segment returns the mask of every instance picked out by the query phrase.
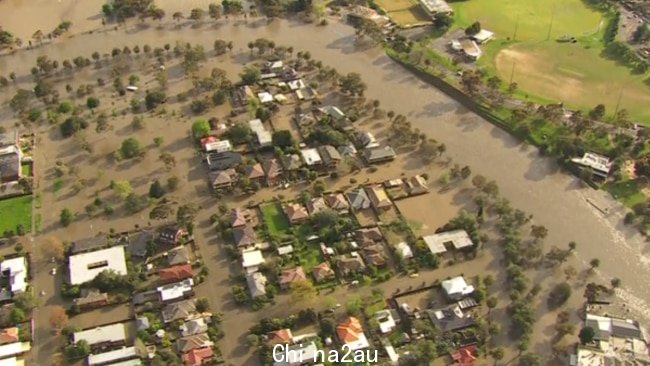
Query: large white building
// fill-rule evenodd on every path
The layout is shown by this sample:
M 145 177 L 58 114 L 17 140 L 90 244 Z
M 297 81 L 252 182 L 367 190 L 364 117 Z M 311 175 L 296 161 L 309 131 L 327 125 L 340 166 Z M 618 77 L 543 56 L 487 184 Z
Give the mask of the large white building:
M 25 257 L 15 257 L 17 258 L 6 259 L 0 263 L 0 271 L 2 275 L 9 278 L 10 290 L 13 294 L 23 293 L 27 287 L 27 263 Z
M 69 257 L 70 285 L 78 285 L 93 280 L 98 274 L 105 270 L 112 270 L 121 275 L 127 275 L 127 268 L 125 254 L 125 250 L 123 246 L 116 246 L 92 252 L 74 255 Z
M 164 302 L 176 299 L 182 298 L 191 293 L 193 288 L 193 280 L 191 277 L 180 282 L 169 284 L 162 286 L 158 287 L 157 290 L 160 296 L 160 300 Z
M 85 340 L 90 346 L 98 344 L 110 343 L 114 344 L 126 341 L 126 335 L 124 323 L 118 323 L 116 324 L 108 325 L 85 330 L 73 333 L 73 343 L 76 343 L 80 340 Z

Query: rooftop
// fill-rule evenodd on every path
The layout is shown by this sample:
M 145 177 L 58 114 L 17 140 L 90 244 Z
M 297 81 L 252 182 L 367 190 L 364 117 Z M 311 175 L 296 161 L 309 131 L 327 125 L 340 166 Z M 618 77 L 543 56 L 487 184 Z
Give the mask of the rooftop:
M 322 160 L 316 148 L 311 148 L 307 149 L 302 149 L 301 152 L 304 161 L 308 166 L 322 164 Z
M 574 158 L 570 160 L 575 163 L 592 169 L 597 172 L 604 174 L 608 174 L 611 168 L 612 164 L 608 158 L 604 156 L 593 153 L 587 152 L 580 158 Z
M 466 283 L 465 279 L 461 276 L 458 276 L 441 282 L 442 287 L 446 293 L 450 298 L 462 297 L 470 294 L 474 292 L 474 287 Z
M 77 285 L 93 280 L 98 274 L 105 270 L 110 270 L 114 271 L 118 274 L 123 275 L 127 275 L 127 268 L 125 254 L 125 250 L 123 246 L 115 246 L 113 247 L 97 251 L 79 254 L 71 256 L 69 258 L 70 284 Z
M 85 330 L 73 333 L 73 342 L 76 343 L 80 340 L 85 340 L 89 345 L 93 345 L 103 343 L 115 343 L 125 341 L 126 337 L 125 327 L 123 323 L 118 323 L 116 324 L 108 325 Z
M 21 293 L 25 291 L 27 287 L 27 263 L 25 257 L 14 257 L 16 258 L 6 259 L 0 263 L 0 270 L 4 276 L 8 274 L 9 278 L 10 286 L 10 291 L 14 294 Z
M 104 365 L 113 361 L 120 361 L 127 360 L 138 357 L 135 347 L 126 347 L 107 352 L 96 354 L 92 354 L 88 355 L 87 362 L 88 366 L 99 365 Z
M 242 253 L 242 265 L 244 268 L 260 266 L 259 265 L 265 262 L 265 260 L 260 250 L 254 250 L 252 251 L 246 251 Z
M 455 230 L 451 231 L 443 232 L 431 235 L 423 236 L 423 239 L 433 254 L 438 254 L 446 252 L 447 246 L 451 246 L 454 249 L 462 249 L 471 247 L 474 245 L 469 236 L 465 230 Z
M 193 287 L 194 283 L 192 278 L 188 278 L 184 280 L 179 282 L 178 282 L 158 287 L 157 290 L 160 295 L 161 302 L 168 301 L 181 298 L 192 292 Z

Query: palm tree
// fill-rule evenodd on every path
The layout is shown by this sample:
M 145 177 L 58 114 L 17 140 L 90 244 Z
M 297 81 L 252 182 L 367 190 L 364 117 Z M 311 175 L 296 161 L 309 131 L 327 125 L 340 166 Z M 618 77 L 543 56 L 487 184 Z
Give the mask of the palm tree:
M 174 21 L 178 21 L 184 18 L 182 12 L 174 12 L 172 15 L 172 17 Z
M 577 243 L 574 241 L 572 241 L 568 243 L 568 247 L 570 251 L 574 251 L 576 249 Z
M 600 266 L 600 260 L 597 258 L 595 258 L 590 261 L 590 270 L 594 270 Z
M 252 55 L 253 51 L 253 50 L 255 46 L 253 42 L 248 42 L 248 45 L 247 45 Z

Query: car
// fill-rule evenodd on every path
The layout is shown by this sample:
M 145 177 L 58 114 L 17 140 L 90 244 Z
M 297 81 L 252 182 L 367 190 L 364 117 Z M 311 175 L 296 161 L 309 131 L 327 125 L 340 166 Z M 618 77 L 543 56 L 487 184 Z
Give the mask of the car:
M 419 273 L 415 272 L 417 273 L 413 273 L 408 276 L 411 278 L 415 278 L 419 277 Z
M 57 270 L 56 268 L 52 268 L 50 272 L 51 275 L 56 275 Z

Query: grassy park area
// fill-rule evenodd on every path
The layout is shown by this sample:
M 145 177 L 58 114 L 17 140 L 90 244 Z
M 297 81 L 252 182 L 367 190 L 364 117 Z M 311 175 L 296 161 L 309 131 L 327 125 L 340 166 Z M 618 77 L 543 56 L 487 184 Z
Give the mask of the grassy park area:
M 267 226 L 270 234 L 275 237 L 281 237 L 287 234 L 290 226 L 288 221 L 283 211 L 278 203 L 272 203 L 268 204 L 262 205 L 261 204 L 260 209 L 263 215 L 263 219 Z
M 401 26 L 406 27 L 422 24 L 430 23 L 431 19 L 418 4 L 417 0 L 375 0 L 376 4 L 381 7 L 392 20 Z
M 16 232 L 17 226 L 21 224 L 26 233 L 31 230 L 32 206 L 32 196 L 23 196 L 4 200 L 0 200 L 0 217 L 3 217 L 0 221 L 0 236 L 4 235 L 5 232 L 10 231 Z

